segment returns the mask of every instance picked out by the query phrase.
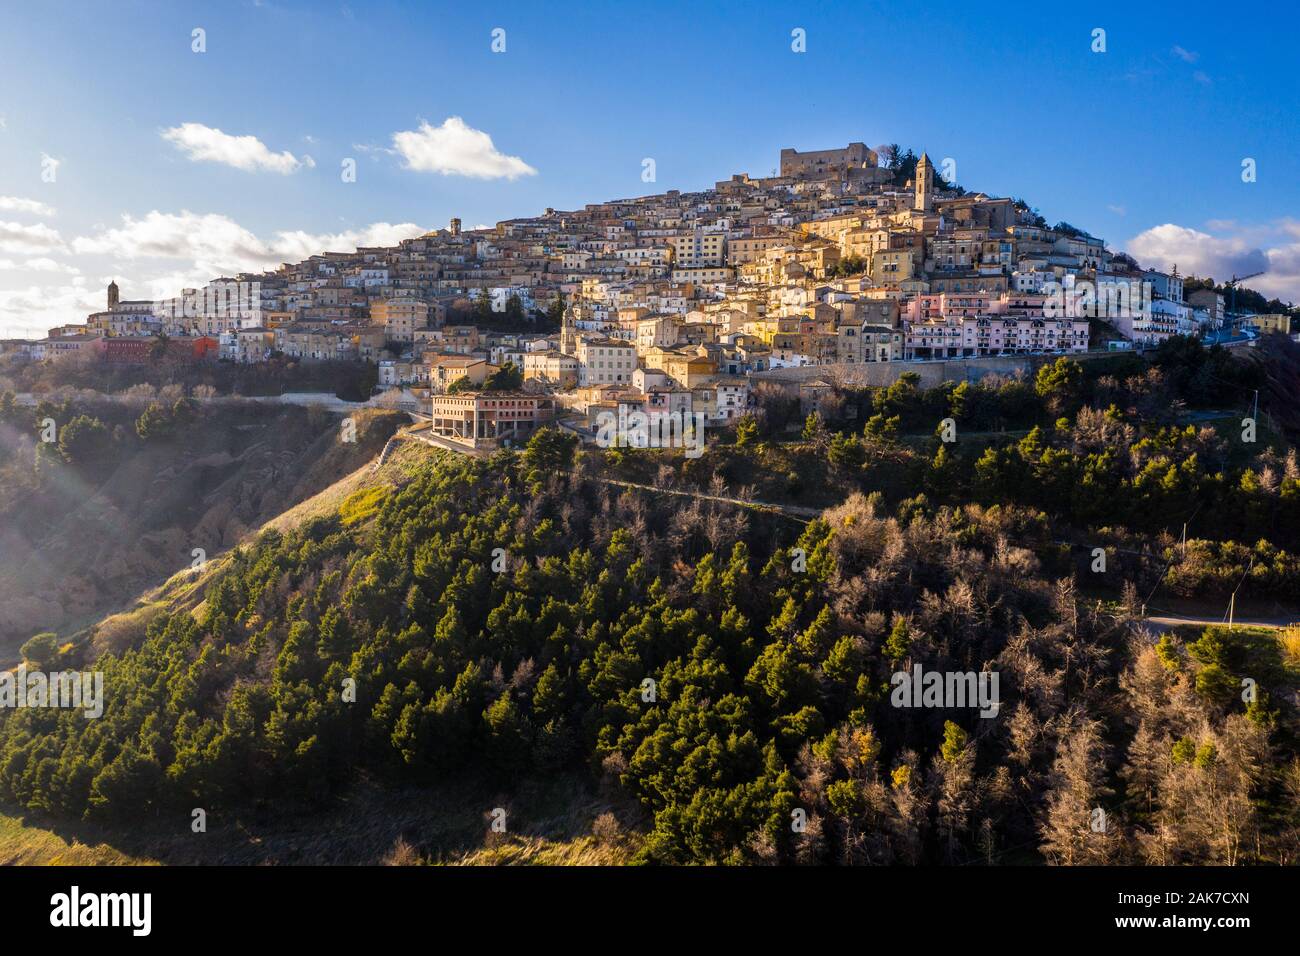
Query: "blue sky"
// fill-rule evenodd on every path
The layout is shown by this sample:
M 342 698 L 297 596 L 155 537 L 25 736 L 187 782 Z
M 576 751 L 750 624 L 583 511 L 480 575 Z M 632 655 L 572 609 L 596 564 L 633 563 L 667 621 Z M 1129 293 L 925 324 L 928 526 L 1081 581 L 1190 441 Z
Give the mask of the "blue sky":
M 700 188 L 735 172 L 769 173 L 781 149 L 895 142 L 955 160 L 958 182 L 971 189 L 1026 198 L 1052 222 L 1065 219 L 1156 265 L 1177 262 L 1183 273 L 1269 270 L 1253 287 L 1300 301 L 1300 86 L 1294 80 L 1295 10 L 1225 12 L 1222 4 L 1156 4 L 1088 11 L 1036 4 L 690 3 L 513 4 L 233 2 L 52 2 L 15 6 L 0 34 L 0 330 L 35 329 L 83 318 L 115 276 L 127 297 L 173 294 L 180 284 L 352 241 L 386 239 L 461 217 L 467 226 L 653 190 Z M 641 182 L 642 159 L 656 160 L 657 183 Z M 806 30 L 807 52 L 790 50 L 794 28 Z M 342 182 L 341 162 L 356 159 L 356 182 Z M 205 30 L 206 53 L 192 52 L 193 29 Z M 505 53 L 491 51 L 494 28 L 505 29 Z M 1245 158 L 1256 160 L 1256 182 L 1241 181 Z M 1105 29 L 1105 53 L 1091 51 L 1096 28 Z

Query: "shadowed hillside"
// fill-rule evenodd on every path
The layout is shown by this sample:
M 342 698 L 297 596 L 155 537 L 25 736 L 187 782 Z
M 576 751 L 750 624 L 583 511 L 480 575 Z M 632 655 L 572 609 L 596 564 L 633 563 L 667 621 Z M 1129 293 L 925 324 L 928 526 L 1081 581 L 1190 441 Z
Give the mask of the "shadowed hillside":
M 13 662 L 18 645 L 38 631 L 70 635 L 194 563 L 196 548 L 211 559 L 266 522 L 369 461 L 401 421 L 399 416 L 366 412 L 357 417 L 356 442 L 341 442 L 340 417 L 316 409 L 250 403 L 218 406 L 183 405 L 137 407 L 105 402 L 6 408 L 0 436 L 4 454 L 0 495 L 0 661 Z M 48 417 L 57 423 L 57 442 L 41 443 L 39 423 Z

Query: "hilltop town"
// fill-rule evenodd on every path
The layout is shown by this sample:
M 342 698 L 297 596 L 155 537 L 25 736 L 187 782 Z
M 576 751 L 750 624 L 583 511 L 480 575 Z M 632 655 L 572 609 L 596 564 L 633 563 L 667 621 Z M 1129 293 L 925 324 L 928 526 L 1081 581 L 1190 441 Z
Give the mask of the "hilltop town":
M 513 443 L 558 414 L 594 422 L 601 413 L 691 416 L 706 426 L 727 425 L 746 413 L 758 381 L 773 380 L 811 406 L 839 380 L 886 385 L 909 363 L 959 360 L 961 377 L 1011 369 L 1037 356 L 1144 347 L 1178 334 L 1244 338 L 1259 329 L 1292 332 L 1290 314 L 1251 316 L 1252 330 L 1234 332 L 1222 292 L 1202 287 L 1185 295 L 1183 276 L 1146 268 L 1067 222 L 1051 226 L 1024 201 L 969 192 L 945 180 L 927 154 L 851 142 L 846 148 L 807 152 L 781 150 L 779 175 L 756 179 L 741 173 L 698 192 L 671 191 L 501 222 L 493 228 L 463 230 L 460 220 L 395 246 L 322 253 L 264 274 L 239 274 L 162 302 L 124 300 L 110 284 L 105 309 L 36 341 L 8 340 L 2 351 L 31 360 L 136 363 L 155 361 L 257 363 L 278 359 L 374 363 L 377 393 L 430 421 L 433 434 L 470 447 Z
M 266 274 L 233 275 L 165 301 L 128 301 L 110 284 L 106 308 L 37 342 L 11 343 L 0 383 L 0 662 L 38 675 L 104 671 L 103 712 L 0 706 L 0 814 L 54 862 L 76 857 L 28 824 L 79 828 L 142 863 L 552 863 L 955 865 L 1283 865 L 1300 859 L 1300 612 L 1299 346 L 1287 337 L 1296 310 L 1231 284 L 1145 268 L 1066 222 L 1050 226 L 1025 202 L 963 191 L 921 152 L 848 148 L 781 155 L 781 176 L 602 204 L 465 231 L 459 223 L 388 247 L 321 254 Z M 212 809 L 212 832 L 191 829 L 194 809 Z

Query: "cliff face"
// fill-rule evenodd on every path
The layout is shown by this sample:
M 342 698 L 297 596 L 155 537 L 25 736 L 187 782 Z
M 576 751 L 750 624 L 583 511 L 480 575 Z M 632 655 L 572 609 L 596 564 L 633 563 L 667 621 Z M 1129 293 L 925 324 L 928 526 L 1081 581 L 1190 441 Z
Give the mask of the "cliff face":
M 370 461 L 404 419 L 394 414 L 367 412 L 356 415 L 356 442 L 341 442 L 340 417 L 310 408 L 251 404 L 204 407 L 193 420 L 163 438 L 140 441 L 132 434 L 130 416 L 111 408 L 72 409 L 99 417 L 117 433 L 114 451 L 101 468 L 88 469 L 66 464 L 43 466 L 34 480 L 31 442 L 24 436 L 7 435 L 5 474 L 15 479 L 0 508 L 0 662 L 12 664 L 20 644 L 36 632 L 55 631 L 64 637 L 122 607 L 194 562 L 197 548 L 209 559 L 238 543 L 248 533 Z

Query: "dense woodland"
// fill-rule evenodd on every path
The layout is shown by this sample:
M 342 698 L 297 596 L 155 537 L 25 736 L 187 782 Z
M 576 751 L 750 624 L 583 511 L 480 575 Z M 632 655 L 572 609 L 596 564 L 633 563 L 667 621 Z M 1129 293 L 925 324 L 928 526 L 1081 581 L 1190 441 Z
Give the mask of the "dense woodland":
M 1157 636 L 1135 620 L 1149 584 L 1194 596 L 1228 594 L 1244 573 L 1254 595 L 1295 595 L 1299 474 L 1284 428 L 1241 442 L 1242 391 L 1264 386 L 1275 371 L 1174 342 L 1152 363 L 1051 363 L 1033 379 L 919 390 L 910 377 L 884 390 L 841 389 L 813 416 L 775 395 L 698 461 L 646 451 L 579 451 L 557 432 L 544 431 L 523 451 L 477 461 L 430 451 L 395 484 L 376 484 L 349 497 L 338 512 L 237 548 L 209 583 L 203 605 L 159 618 L 138 645 L 100 658 L 108 700 L 102 720 L 41 709 L 0 715 L 0 797 L 31 810 L 117 825 L 173 817 L 187 827 L 192 806 L 226 814 L 292 806 L 308 814 L 365 776 L 409 785 L 477 775 L 503 786 L 565 770 L 619 797 L 643 863 L 1294 863 L 1300 853 L 1300 753 L 1297 749 L 1300 647 L 1272 632 L 1215 628 Z M 990 720 L 971 709 L 894 707 L 889 676 L 918 664 L 932 671 L 997 671 L 1002 707 Z M 601 479 L 649 474 L 665 488 L 699 487 L 769 502 L 828 505 L 818 518 L 622 489 Z M 25 649 L 33 667 L 85 666 L 90 644 L 40 639 Z M 1105 574 L 1088 571 L 1092 541 L 1114 550 Z M 1170 533 L 1194 512 L 1185 556 Z M 1226 410 L 1229 419 L 1181 423 L 1197 409 Z M 945 417 L 957 421 L 957 442 L 933 434 Z

